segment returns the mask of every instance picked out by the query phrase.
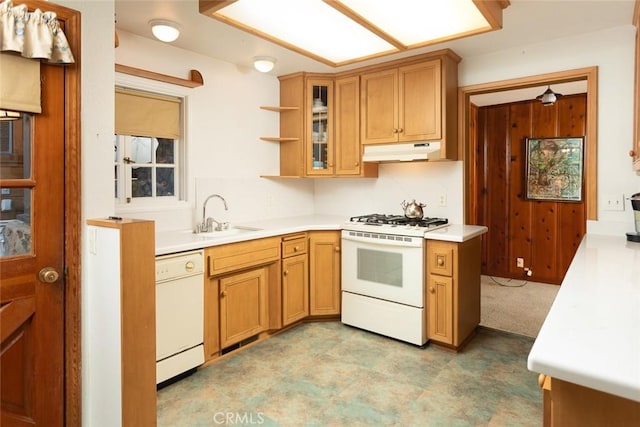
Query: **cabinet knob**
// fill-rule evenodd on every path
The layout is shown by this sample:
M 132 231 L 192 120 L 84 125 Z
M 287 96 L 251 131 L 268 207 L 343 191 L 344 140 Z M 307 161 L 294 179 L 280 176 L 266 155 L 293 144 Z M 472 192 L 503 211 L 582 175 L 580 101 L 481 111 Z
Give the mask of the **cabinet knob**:
M 288 270 L 284 270 L 283 273 L 284 276 L 287 276 L 288 274 Z
M 336 248 L 335 246 L 335 251 L 338 252 L 340 252 L 340 248 L 338 245 Z
M 399 128 L 398 131 L 398 133 L 403 133 L 403 128 Z
M 225 297 L 227 296 L 227 292 L 226 291 L 222 291 L 220 294 L 221 297 Z
M 394 128 L 393 133 L 396 134 L 398 133 L 398 129 L 396 128 Z
M 629 152 L 629 156 L 631 157 L 635 157 L 636 154 L 634 150 L 630 150 Z
M 299 246 L 295 246 L 294 248 L 294 252 L 296 252 L 300 250 Z
M 433 294 L 435 293 L 435 289 L 434 287 L 430 287 L 429 290 L 429 292 Z
M 355 162 L 354 166 L 358 167 L 360 164 L 359 162 Z
M 439 266 L 443 266 L 445 262 L 443 258 L 438 258 L 437 261 L 437 265 Z

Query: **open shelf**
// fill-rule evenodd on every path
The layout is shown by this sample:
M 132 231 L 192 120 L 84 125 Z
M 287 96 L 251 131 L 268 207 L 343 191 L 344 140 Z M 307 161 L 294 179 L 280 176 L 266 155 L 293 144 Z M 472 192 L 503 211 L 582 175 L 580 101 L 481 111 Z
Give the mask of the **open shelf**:
M 204 83 L 203 78 L 200 72 L 196 70 L 190 70 L 190 74 L 189 79 L 185 79 L 166 75 L 146 70 L 115 63 L 115 71 L 121 73 L 163 82 L 182 86 L 192 88 L 202 86 Z
M 299 140 L 299 138 L 276 137 L 275 137 L 260 137 L 261 140 L 272 142 L 294 142 Z
M 293 111 L 300 110 L 300 107 L 277 106 L 260 106 L 260 109 L 276 112 L 280 112 Z

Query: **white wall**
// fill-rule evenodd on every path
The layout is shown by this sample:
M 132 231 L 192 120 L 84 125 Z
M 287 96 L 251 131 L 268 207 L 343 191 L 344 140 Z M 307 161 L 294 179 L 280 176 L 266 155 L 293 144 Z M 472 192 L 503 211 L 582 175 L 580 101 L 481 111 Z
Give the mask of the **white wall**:
M 630 159 L 627 153 L 632 146 L 633 108 L 634 27 L 630 25 L 607 30 L 480 56 L 463 58 L 459 66 L 459 86 L 466 86 L 598 65 L 598 192 L 599 196 L 598 221 L 588 221 L 588 232 L 622 235 L 633 230 L 633 215 L 627 200 L 624 212 L 603 211 L 603 197 L 610 195 L 628 196 L 640 191 L 640 178 L 632 172 Z M 463 171 L 461 162 L 435 163 L 429 164 L 380 165 L 380 177 L 376 180 L 344 180 L 316 181 L 315 188 L 316 212 L 353 215 L 369 212 L 395 212 L 403 198 L 415 198 L 426 203 L 426 216 L 447 216 L 451 222 L 461 222 L 463 218 Z M 447 194 L 447 207 L 438 207 L 439 194 Z
M 203 200 L 210 194 L 219 194 L 226 199 L 229 209 L 225 211 L 221 202 L 212 200 L 207 207 L 207 215 L 221 221 L 238 222 L 252 220 L 258 216 L 267 218 L 313 213 L 313 183 L 306 180 L 271 180 L 260 178 L 259 175 L 277 175 L 279 168 L 279 144 L 259 140 L 260 136 L 277 136 L 279 132 L 277 113 L 259 109 L 260 105 L 279 105 L 279 82 L 275 77 L 191 52 L 119 30 L 120 45 L 115 51 L 115 59 L 118 63 L 178 77 L 186 78 L 190 69 L 196 69 L 203 75 L 204 86 L 186 90 L 188 114 L 186 126 L 187 132 L 187 201 L 182 209 L 157 210 L 131 209 L 118 210 L 118 214 L 156 220 L 156 230 L 189 229 L 201 220 Z

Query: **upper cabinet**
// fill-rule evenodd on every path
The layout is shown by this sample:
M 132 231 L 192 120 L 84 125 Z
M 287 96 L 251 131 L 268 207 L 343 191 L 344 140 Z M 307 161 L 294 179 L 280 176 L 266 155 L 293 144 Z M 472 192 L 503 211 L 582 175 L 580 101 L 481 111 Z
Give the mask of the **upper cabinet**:
M 361 74 L 361 139 L 363 144 L 381 144 L 429 141 L 441 141 L 445 159 L 457 159 L 457 64 L 461 59 L 451 51 L 446 50 L 431 56 L 422 56 Z
M 280 177 L 378 177 L 378 163 L 362 163 L 363 144 L 372 144 L 441 141 L 441 158 L 456 160 L 458 155 L 457 130 L 457 65 L 460 59 L 453 51 L 446 49 L 439 51 L 335 74 L 297 73 L 280 77 L 280 105 L 260 108 L 278 113 L 280 117 L 280 135 L 260 139 L 280 143 Z
M 434 60 L 407 66 L 363 74 L 362 79 L 362 113 L 361 128 L 363 144 L 367 144 L 439 140 L 442 134 L 441 109 L 440 60 Z

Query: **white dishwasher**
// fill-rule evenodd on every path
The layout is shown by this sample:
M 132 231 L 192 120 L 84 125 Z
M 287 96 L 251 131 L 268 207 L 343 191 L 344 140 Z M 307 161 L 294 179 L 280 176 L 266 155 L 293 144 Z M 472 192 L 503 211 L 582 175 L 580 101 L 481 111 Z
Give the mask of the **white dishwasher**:
M 196 367 L 204 363 L 204 348 L 203 344 L 204 328 L 204 252 L 200 250 L 156 257 L 156 385 L 181 374 L 188 374 L 194 372 Z

